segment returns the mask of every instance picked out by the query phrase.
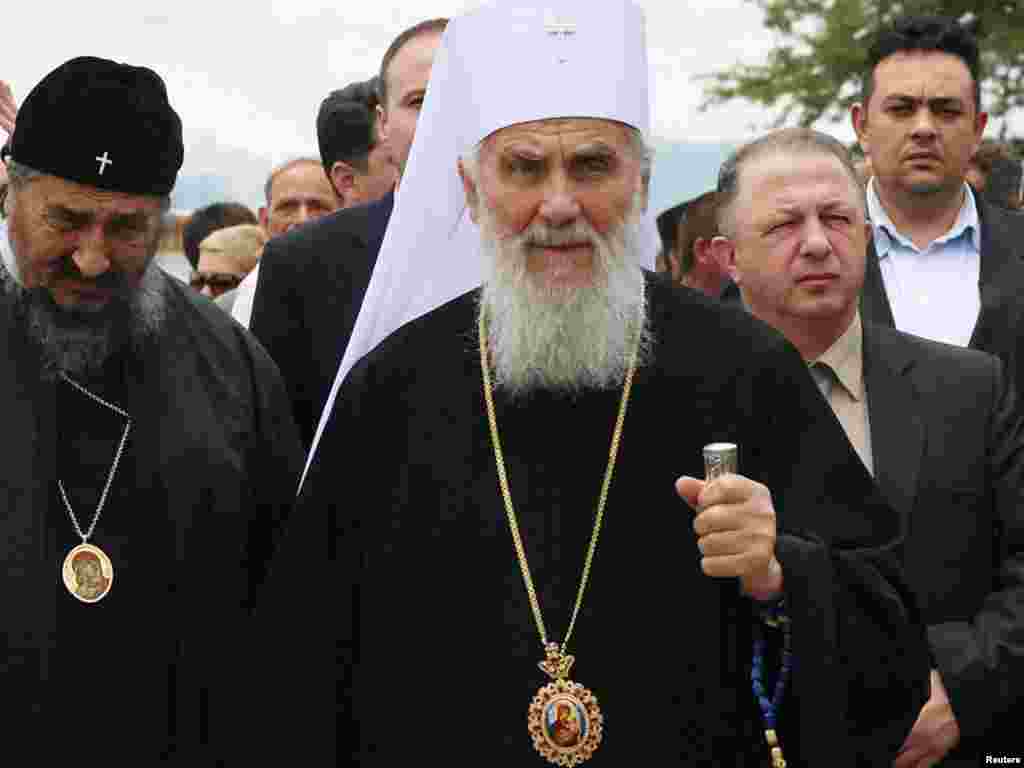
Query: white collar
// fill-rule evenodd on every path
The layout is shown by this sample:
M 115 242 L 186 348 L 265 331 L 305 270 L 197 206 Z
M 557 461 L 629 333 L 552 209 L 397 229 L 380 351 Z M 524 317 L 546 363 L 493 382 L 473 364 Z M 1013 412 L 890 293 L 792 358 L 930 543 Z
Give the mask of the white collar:
M 910 240 L 900 233 L 880 202 L 873 176 L 868 183 L 866 191 L 866 200 L 868 217 L 873 229 L 876 251 L 880 259 L 887 257 L 893 242 L 916 250 L 916 246 Z M 975 251 L 980 251 L 980 221 L 976 202 L 973 192 L 968 184 L 964 183 L 964 199 L 955 221 L 949 231 L 933 242 L 937 244 L 943 244 L 959 237 L 968 230 L 972 245 Z

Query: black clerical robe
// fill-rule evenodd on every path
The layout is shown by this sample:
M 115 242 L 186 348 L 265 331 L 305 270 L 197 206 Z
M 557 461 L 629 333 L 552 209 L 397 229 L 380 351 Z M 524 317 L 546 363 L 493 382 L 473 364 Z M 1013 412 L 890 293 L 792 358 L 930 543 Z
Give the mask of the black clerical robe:
M 893 562 L 899 523 L 856 457 L 795 351 L 774 331 L 741 313 L 660 281 L 648 280 L 650 325 L 655 341 L 650 362 L 637 371 L 592 574 L 569 650 L 577 658 L 572 677 L 598 696 L 605 718 L 604 742 L 589 765 L 767 766 L 763 726 L 750 686 L 753 609 L 734 579 L 713 579 L 701 573 L 691 511 L 673 490 L 679 475 L 703 476 L 702 445 L 720 440 L 739 443 L 741 472 L 770 488 L 781 531 L 777 547 L 793 629 L 795 668 L 781 715 L 782 741 L 790 766 L 888 766 L 927 697 L 928 656 L 916 610 Z M 324 653 L 335 667 L 326 722 L 318 703 L 303 711 L 299 697 L 285 695 L 279 723 L 288 744 L 337 739 L 339 765 L 544 765 L 527 734 L 527 707 L 538 688 L 549 682 L 536 665 L 543 657 L 503 507 L 482 392 L 473 292 L 398 330 L 358 366 L 343 387 L 300 498 L 273 587 L 285 596 L 269 614 L 299 640 L 309 670 L 295 673 L 309 699 Z M 496 410 L 513 501 L 548 632 L 560 641 L 574 604 L 621 394 L 619 389 L 571 395 L 539 393 L 515 403 L 498 391 Z M 330 611 L 311 615 L 288 599 L 304 582 L 330 586 Z
M 90 541 L 109 555 L 115 572 L 109 594 L 94 605 L 78 601 L 65 589 L 60 570 L 67 552 L 80 542 L 57 486 L 60 479 L 82 531 L 89 528 L 124 429 L 125 419 L 64 382 L 43 382 L 39 357 L 8 294 L 0 298 L 0 402 L 5 403 L 0 558 L 4 565 L 6 596 L 0 616 L 0 637 L 3 641 L 4 741 L 9 754 L 32 755 L 34 763 L 55 765 L 73 757 L 91 764 L 208 766 L 237 764 L 231 757 L 245 741 L 245 722 L 239 718 L 242 682 L 251 673 L 249 617 L 280 525 L 293 497 L 302 455 L 286 392 L 275 366 L 256 341 L 212 304 L 171 279 L 161 278 L 168 302 L 164 331 L 144 349 L 117 352 L 100 375 L 80 381 L 92 392 L 126 411 L 133 420 L 105 505 Z

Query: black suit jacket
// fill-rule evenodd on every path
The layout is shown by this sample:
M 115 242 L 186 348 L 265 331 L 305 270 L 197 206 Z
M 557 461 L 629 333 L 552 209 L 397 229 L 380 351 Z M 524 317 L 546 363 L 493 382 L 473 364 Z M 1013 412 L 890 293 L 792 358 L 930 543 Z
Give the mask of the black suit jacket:
M 390 191 L 384 198 L 366 205 L 337 211 L 269 241 L 262 257 L 250 324 L 250 329 L 278 365 L 285 381 L 301 437 L 308 451 L 324 405 L 352 331 L 367 288 L 393 207 L 394 195 Z
M 1018 388 L 1024 384 L 1024 349 L 1020 349 L 1024 327 L 1024 220 L 1024 214 L 995 207 L 987 203 L 976 194 L 981 233 L 979 286 L 981 303 L 979 316 L 968 347 L 995 354 L 1003 361 L 1007 373 L 1016 379 Z M 874 323 L 894 327 L 894 319 L 885 288 L 873 239 L 868 244 L 864 286 L 861 297 L 861 313 L 865 324 Z
M 981 765 L 985 754 L 1019 754 L 1023 738 L 1018 730 L 1024 721 L 1024 439 L 1014 389 L 1006 385 L 1000 361 L 991 355 L 926 340 L 882 326 L 864 325 L 864 368 L 876 480 L 906 527 L 905 565 L 908 582 L 918 593 L 934 659 L 948 692 L 961 729 L 961 746 L 943 765 Z

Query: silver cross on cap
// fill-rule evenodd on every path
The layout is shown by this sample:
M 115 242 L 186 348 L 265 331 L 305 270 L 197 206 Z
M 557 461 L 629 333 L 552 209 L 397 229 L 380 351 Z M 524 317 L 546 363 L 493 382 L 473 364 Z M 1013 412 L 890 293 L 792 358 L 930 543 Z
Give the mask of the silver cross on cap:
M 109 158 L 109 154 L 105 151 L 102 156 L 98 156 L 94 158 L 99 162 L 99 175 L 102 176 L 108 164 L 113 164 L 113 161 Z

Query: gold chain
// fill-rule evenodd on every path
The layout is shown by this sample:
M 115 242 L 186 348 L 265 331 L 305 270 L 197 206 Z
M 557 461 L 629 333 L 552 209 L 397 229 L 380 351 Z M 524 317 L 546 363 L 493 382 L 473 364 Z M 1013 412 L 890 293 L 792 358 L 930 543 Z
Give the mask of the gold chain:
M 496 459 L 498 475 L 506 512 L 517 556 L 534 617 L 542 643 L 546 647 L 548 643 L 546 630 L 536 592 L 534 587 L 511 498 L 499 436 L 492 393 L 484 313 L 481 309 L 479 320 L 479 342 L 485 397 L 492 441 Z M 636 341 L 625 380 L 622 396 L 610 447 L 609 458 L 597 508 L 594 527 L 586 556 L 576 601 L 566 633 L 561 646 L 561 653 L 565 655 L 582 602 L 598 540 L 608 493 L 615 465 L 634 374 L 636 369 L 639 350 L 640 332 L 638 328 Z

